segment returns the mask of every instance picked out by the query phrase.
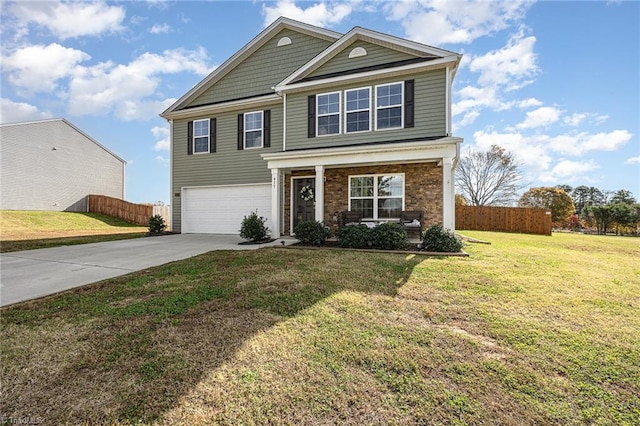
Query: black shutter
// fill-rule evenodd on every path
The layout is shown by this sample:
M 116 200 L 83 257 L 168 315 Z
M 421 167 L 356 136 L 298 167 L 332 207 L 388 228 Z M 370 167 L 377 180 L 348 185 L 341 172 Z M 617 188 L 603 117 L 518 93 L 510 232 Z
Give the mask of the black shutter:
M 308 138 L 312 138 L 315 137 L 316 119 L 316 99 L 315 95 L 309 95 L 308 98 Z
M 244 114 L 238 114 L 237 119 L 238 128 L 237 129 L 237 149 L 239 150 L 243 150 L 244 144 L 244 133 L 243 129 L 244 121 Z
M 415 120 L 414 117 L 415 113 L 414 108 L 414 88 L 415 84 L 414 80 L 405 80 L 405 90 L 404 97 L 405 95 L 404 106 L 404 128 L 413 128 L 415 124 Z
M 193 121 L 189 121 L 188 124 L 188 142 L 187 140 L 188 149 L 187 154 L 192 156 L 193 152 Z
M 210 148 L 209 152 L 211 153 L 215 153 L 216 151 L 216 136 L 217 130 L 216 128 L 217 122 L 216 118 L 211 118 L 210 120 L 210 124 L 209 128 L 210 132 L 210 139 L 209 143 L 210 145 L 209 149 Z
M 267 148 L 271 146 L 270 143 L 270 110 L 265 110 L 263 113 L 263 147 Z

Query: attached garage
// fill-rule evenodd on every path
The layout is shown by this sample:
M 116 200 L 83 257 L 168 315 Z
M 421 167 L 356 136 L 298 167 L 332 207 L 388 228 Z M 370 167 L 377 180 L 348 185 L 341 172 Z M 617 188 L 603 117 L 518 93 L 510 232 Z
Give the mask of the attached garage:
M 257 211 L 259 216 L 267 218 L 266 226 L 272 229 L 271 218 L 271 184 L 256 184 L 252 185 L 241 185 L 182 188 L 182 233 L 239 234 L 242 219 L 253 211 Z

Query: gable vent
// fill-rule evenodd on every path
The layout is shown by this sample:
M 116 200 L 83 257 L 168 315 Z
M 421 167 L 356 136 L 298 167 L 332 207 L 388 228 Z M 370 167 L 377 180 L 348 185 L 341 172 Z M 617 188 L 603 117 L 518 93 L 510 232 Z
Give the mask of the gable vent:
M 288 37 L 283 37 L 278 41 L 277 46 L 278 47 L 284 46 L 292 44 L 292 42 L 290 38 Z
M 367 51 L 362 47 L 357 47 L 353 49 L 352 49 L 350 53 L 349 54 L 349 58 L 355 58 L 368 55 L 367 54 Z

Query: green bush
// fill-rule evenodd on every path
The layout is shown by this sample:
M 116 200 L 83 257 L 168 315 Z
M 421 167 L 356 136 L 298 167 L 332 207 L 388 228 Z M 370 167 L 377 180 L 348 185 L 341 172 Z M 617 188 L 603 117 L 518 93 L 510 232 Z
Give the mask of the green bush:
M 323 246 L 331 233 L 329 229 L 324 226 L 321 222 L 315 221 L 300 221 L 294 230 L 295 237 L 304 244 L 309 245 Z
M 155 215 L 150 217 L 148 223 L 148 227 L 149 233 L 154 234 L 158 234 L 163 233 L 167 226 L 164 219 L 161 215 Z
M 385 250 L 394 250 L 405 249 L 407 242 L 407 233 L 403 226 L 397 223 L 387 222 L 376 226 L 370 230 L 370 234 L 373 248 Z
M 347 225 L 339 230 L 337 236 L 339 246 L 347 248 L 371 248 L 373 243 L 371 236 L 371 229 L 362 224 L 354 224 L 352 225 Z
M 258 216 L 257 211 L 256 212 L 252 212 L 249 216 L 245 216 L 241 224 L 240 235 L 241 237 L 250 241 L 259 241 L 263 240 L 267 238 L 267 234 L 269 230 L 265 225 L 267 219 L 261 216 Z
M 462 252 L 463 242 L 456 237 L 453 232 L 443 229 L 441 225 L 433 225 L 424 232 L 422 236 L 422 249 L 431 252 Z

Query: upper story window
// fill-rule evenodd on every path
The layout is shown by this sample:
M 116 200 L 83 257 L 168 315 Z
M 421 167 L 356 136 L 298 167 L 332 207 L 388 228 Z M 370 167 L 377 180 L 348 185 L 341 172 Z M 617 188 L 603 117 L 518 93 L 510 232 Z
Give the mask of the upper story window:
M 263 145 L 263 111 L 256 112 L 244 113 L 244 148 L 261 148 Z
M 210 142 L 209 137 L 210 133 L 209 128 L 210 119 L 206 119 L 202 120 L 195 120 L 193 123 L 193 151 L 195 154 L 206 153 L 210 153 L 210 148 L 209 146 Z
M 371 102 L 371 89 L 368 87 L 345 91 L 345 132 L 350 133 L 368 131 L 370 130 L 370 124 L 371 120 L 370 116 Z
M 376 86 L 376 130 L 399 128 L 403 126 L 403 83 L 399 82 L 395 83 Z
M 317 135 L 319 136 L 335 134 L 339 134 L 341 131 L 340 121 L 341 107 L 341 92 L 332 92 L 334 93 L 321 94 L 316 96 L 317 118 Z

